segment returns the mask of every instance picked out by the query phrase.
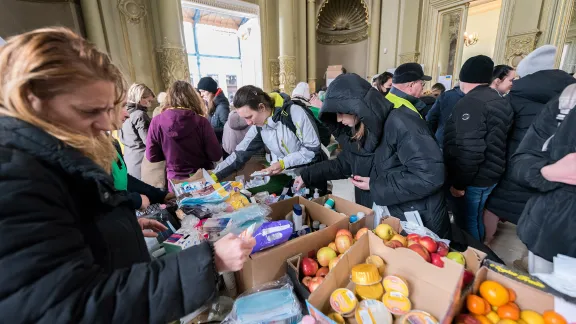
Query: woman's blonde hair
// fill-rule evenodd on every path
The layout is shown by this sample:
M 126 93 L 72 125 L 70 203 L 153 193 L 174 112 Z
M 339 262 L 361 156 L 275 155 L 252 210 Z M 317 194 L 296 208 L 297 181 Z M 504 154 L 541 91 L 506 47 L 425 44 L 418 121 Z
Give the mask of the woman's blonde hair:
M 131 103 L 138 104 L 142 99 L 150 96 L 155 97 L 155 95 L 153 91 L 148 87 L 144 84 L 140 83 L 135 83 L 130 86 L 130 87 L 128 91 L 127 98 L 127 103 Z
M 106 54 L 102 53 L 80 36 L 65 28 L 45 28 L 36 30 L 13 37 L 0 49 L 0 115 L 10 116 L 27 122 L 43 130 L 68 145 L 80 151 L 109 173 L 117 153 L 109 137 L 105 134 L 94 137 L 78 133 L 66 125 L 57 124 L 42 117 L 42 113 L 34 110 L 28 96 L 33 95 L 43 101 L 49 100 L 58 95 L 69 92 L 79 84 L 87 84 L 97 81 L 109 81 L 115 85 L 114 110 L 110 112 L 111 119 L 115 117 L 124 98 L 125 84 L 121 73 Z
M 191 84 L 185 81 L 175 81 L 170 87 L 167 91 L 167 96 L 166 103 L 167 107 L 182 109 L 186 109 L 191 110 L 197 114 L 203 116 L 206 114 L 206 110 L 204 106 L 204 102 L 198 93 Z

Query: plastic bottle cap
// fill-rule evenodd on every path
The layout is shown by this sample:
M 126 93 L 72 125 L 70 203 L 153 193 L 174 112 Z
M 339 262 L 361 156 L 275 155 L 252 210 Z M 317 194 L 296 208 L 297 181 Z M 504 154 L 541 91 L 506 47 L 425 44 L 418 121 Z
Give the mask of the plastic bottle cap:
M 316 220 L 317 221 L 313 221 L 313 228 L 319 228 L 320 224 L 320 222 Z
M 358 217 L 355 215 L 351 215 L 349 219 L 350 223 L 354 223 L 354 222 L 358 221 Z
M 324 224 L 320 224 L 319 227 L 320 230 L 324 229 L 325 227 L 326 229 L 326 225 Z
M 365 217 L 365 213 L 363 212 L 358 212 L 357 215 L 358 219 L 361 219 Z
M 294 204 L 293 209 L 294 213 L 297 215 L 302 215 L 302 209 L 300 205 L 298 204 Z

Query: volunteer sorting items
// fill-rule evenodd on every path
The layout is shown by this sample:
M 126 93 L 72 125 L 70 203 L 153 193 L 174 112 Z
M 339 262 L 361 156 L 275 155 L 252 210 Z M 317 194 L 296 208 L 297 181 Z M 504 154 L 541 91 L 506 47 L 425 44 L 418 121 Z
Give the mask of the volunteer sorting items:
M 108 135 L 125 93 L 124 80 L 108 56 L 68 29 L 51 28 L 37 30 L 13 37 L 0 50 L 0 123 L 0 236 L 2 240 L 0 246 L 0 289 L 2 322 L 29 323 L 167 323 L 194 311 L 216 296 L 218 272 L 239 271 L 255 244 L 254 240 L 244 240 L 232 235 L 226 236 L 212 245 L 206 242 L 160 260 L 151 261 L 127 191 L 115 189 L 111 168 L 118 155 Z
M 299 188 L 312 182 L 351 178 L 355 188 L 356 202 L 370 208 L 375 203 L 381 206 L 387 206 L 391 215 L 401 218 L 407 217 L 407 213 L 418 213 L 426 227 L 442 237 L 450 236 L 450 224 L 446 209 L 442 187 L 444 179 L 444 168 L 440 151 L 421 116 L 408 100 L 415 101 L 422 91 L 422 81 L 425 77 L 420 66 L 413 63 L 400 66 L 394 76 L 395 88 L 391 93 L 411 99 L 397 99 L 397 108 L 361 77 L 355 74 L 347 74 L 338 76 L 329 87 L 320 116 L 322 121 L 331 129 L 338 142 L 343 146 L 343 150 L 336 159 L 316 164 L 305 168 L 295 182 L 295 187 Z
M 245 119 L 251 128 L 232 154 L 215 168 L 213 176 L 217 179 L 222 179 L 239 169 L 255 154 L 261 151 L 266 147 L 272 154 L 272 165 L 263 171 L 270 175 L 278 174 L 286 169 L 290 169 L 326 160 L 327 156 L 322 149 L 322 145 L 316 122 L 311 112 L 289 100 L 284 100 L 280 94 L 276 93 L 269 95 L 259 88 L 249 85 L 239 88 L 234 97 L 233 104 L 236 108 L 239 116 Z

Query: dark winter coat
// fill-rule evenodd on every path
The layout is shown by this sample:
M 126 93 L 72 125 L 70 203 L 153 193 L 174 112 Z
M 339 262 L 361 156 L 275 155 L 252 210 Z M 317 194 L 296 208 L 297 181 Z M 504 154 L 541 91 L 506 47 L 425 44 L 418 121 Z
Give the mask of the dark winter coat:
M 215 108 L 213 113 L 209 117 L 210 123 L 214 129 L 219 142 L 222 143 L 223 130 L 226 123 L 228 119 L 230 112 L 230 104 L 224 93 L 219 89 L 216 96 L 214 97 L 213 102 Z
M 506 162 L 506 145 L 507 135 L 511 125 L 513 116 L 512 110 L 505 99 L 500 96 L 497 91 L 486 85 L 482 85 L 473 89 L 457 103 L 452 114 L 445 127 L 444 144 L 444 155 L 449 184 L 460 191 L 469 186 L 482 187 L 488 187 L 498 183 L 505 170 Z
M 216 295 L 216 274 L 210 246 L 206 243 L 151 262 L 142 233 L 126 192 L 115 191 L 112 177 L 84 155 L 36 127 L 12 117 L 0 117 L 0 236 L 2 240 L 0 247 L 0 311 L 2 322 L 13 323 L 167 323 L 193 311 Z
M 575 107 L 576 99 L 564 100 L 564 92 L 560 100 L 555 99 L 546 106 L 529 129 L 516 152 L 511 159 L 514 180 L 522 185 L 536 190 L 527 203 L 518 223 L 517 233 L 519 237 L 531 252 L 551 262 L 553 257 L 560 254 L 576 257 L 576 204 L 576 186 L 546 180 L 541 173 L 541 168 L 554 163 L 568 154 L 576 152 L 576 109 L 572 109 L 559 127 L 556 118 L 559 112 L 559 103 L 562 109 Z M 576 85 L 569 88 L 572 97 L 576 97 Z M 555 136 L 549 141 L 546 151 L 542 151 L 551 135 Z
M 510 92 L 506 97 L 514 112 L 514 121 L 508 137 L 507 146 L 507 163 L 516 151 L 527 131 L 537 115 L 541 112 L 549 101 L 558 96 L 568 85 L 576 83 L 576 79 L 565 72 L 560 70 L 544 70 L 527 76 L 515 81 Z M 487 202 L 486 208 L 501 218 L 516 224 L 528 200 L 532 195 L 534 191 L 518 184 L 512 178 L 512 169 L 508 167 L 504 175 L 497 186 L 491 194 Z
M 437 99 L 425 118 L 433 134 L 435 135 L 436 141 L 441 148 L 443 148 L 444 129 L 447 121 L 452 113 L 454 107 L 459 100 L 464 97 L 464 93 L 459 89 L 461 88 L 457 86 L 441 94 Z
M 433 96 L 424 96 L 419 98 L 425 105 L 425 107 L 424 107 L 420 110 L 419 111 L 423 118 L 426 119 L 426 117 L 429 113 L 435 102 L 436 102 L 437 98 Z
M 147 108 L 134 103 L 130 103 L 126 106 L 129 113 L 129 118 L 124 122 L 120 131 L 119 132 L 119 137 L 124 146 L 124 157 L 129 174 L 141 180 L 141 167 L 142 161 L 145 155 L 146 145 L 145 145 L 149 127 L 151 120 L 147 113 Z
M 397 109 L 366 81 L 355 74 L 345 74 L 336 78 L 329 88 L 319 117 L 331 130 L 343 149 L 336 159 L 315 164 L 304 170 L 302 177 L 306 184 L 319 179 L 329 180 L 344 179 L 353 175 L 370 177 L 370 192 L 355 188 L 356 203 L 371 208 L 374 203 L 383 206 L 387 206 L 391 214 L 401 219 L 405 219 L 404 212 L 418 211 L 426 227 L 443 237 L 449 236 L 450 226 L 443 193 L 441 189 L 444 181 L 444 170 L 442 155 L 425 122 L 418 113 L 404 106 Z M 351 141 L 352 134 L 350 128 L 338 123 L 335 118 L 337 113 L 356 115 L 365 126 L 366 133 L 361 142 Z

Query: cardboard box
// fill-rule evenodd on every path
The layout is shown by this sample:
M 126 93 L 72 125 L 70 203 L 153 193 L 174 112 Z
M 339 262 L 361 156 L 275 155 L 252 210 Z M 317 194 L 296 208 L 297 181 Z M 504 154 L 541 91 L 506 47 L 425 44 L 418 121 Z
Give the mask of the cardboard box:
M 325 229 L 294 239 L 280 245 L 251 255 L 241 271 L 236 273 L 236 279 L 239 293 L 253 287 L 279 278 L 286 273 L 286 260 L 289 258 L 301 253 L 307 254 L 310 250 L 316 250 L 327 245 L 334 240 L 336 233 L 339 229 L 348 229 L 348 219 L 345 217 L 316 203 L 307 200 L 301 197 L 296 197 L 279 202 L 270 206 L 273 210 L 270 216 L 271 220 L 278 220 L 285 219 L 286 215 L 292 211 L 294 204 L 303 204 L 307 215 L 313 219 L 327 225 Z
M 329 86 L 332 81 L 339 75 L 342 74 L 342 70 L 343 66 L 341 65 L 330 65 L 332 66 L 328 66 L 325 76 L 326 78 L 326 86 Z
M 309 290 L 301 281 L 304 277 L 304 275 L 300 273 L 300 266 L 302 258 L 308 256 L 304 253 L 290 258 L 286 261 L 287 263 L 287 272 L 294 286 L 295 291 L 300 300 L 303 302 L 309 298 L 310 294 Z M 400 220 L 394 217 L 389 217 L 383 218 L 382 223 L 391 225 L 394 230 L 398 232 L 401 232 Z
M 412 303 L 412 309 L 426 311 L 435 317 L 442 323 L 450 323 L 455 313 L 455 306 L 460 298 L 460 292 L 463 270 L 463 266 L 445 258 L 445 268 L 439 268 L 423 260 L 417 253 L 405 248 L 392 249 L 385 246 L 382 240 L 370 232 L 355 243 L 345 254 L 325 279 L 321 286 L 311 294 L 307 302 L 309 312 L 323 323 L 334 323 L 323 315 L 332 312 L 329 300 L 332 293 L 336 288 L 346 287 L 353 290 L 355 285 L 350 282 L 350 272 L 353 266 L 364 262 L 369 255 L 375 254 L 383 258 L 387 265 L 385 275 L 398 275 L 407 281 L 410 292 L 409 298 Z M 357 323 L 352 319 L 348 319 L 348 323 Z M 398 317 L 394 321 L 398 323 Z
M 348 218 L 352 215 L 355 215 L 359 212 L 363 212 L 366 216 L 362 219 L 356 222 L 349 225 L 349 229 L 354 236 L 358 230 L 364 227 L 368 227 L 370 229 L 374 229 L 374 211 L 371 209 L 355 203 L 334 195 L 328 195 L 319 198 L 313 201 L 323 206 L 327 199 L 332 198 L 335 202 L 334 209 L 336 212 L 345 214 Z

